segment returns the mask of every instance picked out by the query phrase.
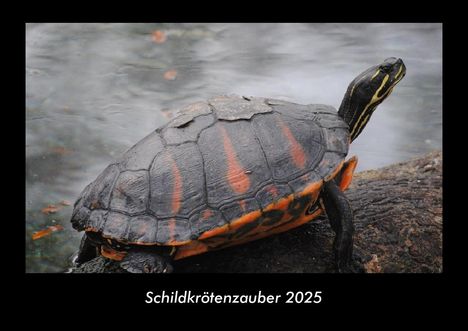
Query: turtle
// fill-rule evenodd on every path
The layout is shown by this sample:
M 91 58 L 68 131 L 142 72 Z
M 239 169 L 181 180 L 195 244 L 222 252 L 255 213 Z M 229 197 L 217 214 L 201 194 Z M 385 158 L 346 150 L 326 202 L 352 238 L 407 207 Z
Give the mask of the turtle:
M 79 265 L 100 255 L 119 262 L 121 268 L 133 273 L 167 273 L 173 271 L 172 261 L 259 239 L 295 228 L 325 214 L 335 235 L 333 244 L 334 266 L 338 272 L 345 271 L 353 259 L 353 210 L 344 192 L 350 184 L 357 164 L 356 155 L 346 160 L 350 143 L 358 137 L 378 105 L 389 96 L 396 84 L 405 76 L 406 66 L 400 58 L 391 57 L 359 74 L 349 85 L 338 110 L 331 106 L 322 104 L 303 105 L 272 98 L 223 95 L 189 105 L 178 111 L 175 117 L 146 136 L 103 170 L 101 174 L 83 190 L 74 205 L 71 221 L 73 228 L 84 232 L 75 261 Z

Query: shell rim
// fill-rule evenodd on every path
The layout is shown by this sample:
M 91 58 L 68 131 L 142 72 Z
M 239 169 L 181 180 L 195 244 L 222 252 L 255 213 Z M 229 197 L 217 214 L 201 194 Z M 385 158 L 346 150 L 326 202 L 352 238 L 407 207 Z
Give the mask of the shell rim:
M 344 157 L 337 166 L 331 172 L 331 173 L 320 180 L 307 184 L 301 192 L 294 192 L 270 204 L 264 208 L 258 209 L 245 214 L 240 217 L 222 225 L 203 232 L 196 238 L 183 241 L 175 241 L 163 243 L 151 242 L 150 243 L 144 242 L 132 242 L 118 239 L 112 236 L 104 235 L 101 230 L 91 227 L 84 228 L 85 233 L 90 232 L 97 233 L 104 239 L 110 239 L 118 243 L 123 245 L 146 246 L 183 246 L 197 240 L 202 240 L 227 232 L 233 223 L 240 223 L 243 219 L 247 218 L 253 214 L 263 210 L 267 210 L 272 208 L 272 206 L 278 205 L 282 201 L 288 199 L 293 199 L 296 197 L 300 197 L 314 192 L 322 187 L 324 183 L 334 179 L 342 168 L 345 162 Z M 204 235 L 211 232 L 212 234 Z M 225 230 L 219 231 L 224 228 Z

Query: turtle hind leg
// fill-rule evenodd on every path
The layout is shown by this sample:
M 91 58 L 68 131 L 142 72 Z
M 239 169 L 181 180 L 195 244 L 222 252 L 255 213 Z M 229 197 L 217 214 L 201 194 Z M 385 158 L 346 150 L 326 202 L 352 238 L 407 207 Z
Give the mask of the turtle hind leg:
M 353 237 L 354 231 L 352 210 L 348 200 L 335 181 L 332 180 L 324 184 L 324 189 L 322 193 L 322 200 L 329 220 L 332 228 L 336 235 L 333 245 L 336 267 L 338 272 L 348 271 L 351 266 L 353 250 Z
M 74 263 L 78 265 L 91 260 L 98 256 L 97 252 L 97 248 L 92 242 L 86 233 L 85 233 L 82 238 L 79 250 L 75 260 L 74 259 Z
M 145 250 L 134 250 L 129 251 L 120 263 L 120 267 L 131 273 L 171 273 L 173 270 L 173 268 L 170 261 L 170 257 L 164 255 L 149 251 Z

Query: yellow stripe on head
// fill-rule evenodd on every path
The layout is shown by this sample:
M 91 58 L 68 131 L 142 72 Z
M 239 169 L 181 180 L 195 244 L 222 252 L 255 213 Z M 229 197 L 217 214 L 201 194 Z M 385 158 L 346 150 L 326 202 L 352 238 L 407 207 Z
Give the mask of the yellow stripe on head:
M 370 80 L 372 81 L 380 72 L 380 70 L 379 68 L 371 78 Z
M 360 115 L 358 119 L 354 125 L 350 135 L 353 137 L 357 127 L 361 127 L 360 123 L 363 117 L 367 113 L 370 106 L 385 97 L 385 94 L 380 97 L 378 96 L 381 90 L 382 90 L 389 78 L 389 77 L 388 73 L 384 78 L 380 86 L 377 91 L 373 95 L 371 100 L 366 106 Z
M 403 65 L 404 64 L 400 65 L 400 67 L 396 75 L 395 74 L 395 79 L 397 79 L 402 72 L 403 66 Z
M 389 96 L 398 82 L 402 80 L 403 76 L 399 78 L 389 87 L 389 89 L 384 93 L 385 94 L 381 96 L 381 98 L 385 98 Z
M 364 75 L 357 80 L 352 87 L 349 97 L 351 97 L 353 94 L 355 88 L 358 84 L 361 81 L 365 78 L 369 77 L 370 75 L 369 73 L 368 75 Z M 378 69 L 373 75 L 370 79 L 371 81 L 379 74 L 380 70 Z M 349 121 L 351 122 L 353 121 L 355 116 L 356 116 L 356 111 L 353 115 L 352 119 Z
M 363 120 L 360 125 L 359 128 L 356 133 L 356 136 L 359 135 L 363 128 L 367 123 L 370 117 L 370 114 L 368 114 Z M 353 139 L 356 137 L 352 136 L 352 140 Z

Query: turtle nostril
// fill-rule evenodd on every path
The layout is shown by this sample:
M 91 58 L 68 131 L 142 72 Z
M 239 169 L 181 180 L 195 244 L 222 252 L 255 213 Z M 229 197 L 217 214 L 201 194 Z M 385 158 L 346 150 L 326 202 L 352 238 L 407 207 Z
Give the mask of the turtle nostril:
M 388 58 L 387 58 L 383 61 L 386 63 L 393 64 L 397 63 L 399 59 L 398 59 L 395 57 L 390 57 Z

